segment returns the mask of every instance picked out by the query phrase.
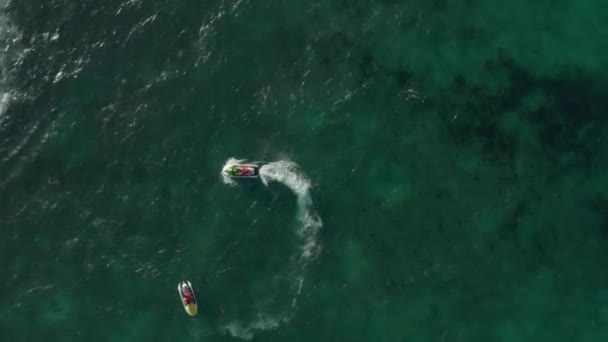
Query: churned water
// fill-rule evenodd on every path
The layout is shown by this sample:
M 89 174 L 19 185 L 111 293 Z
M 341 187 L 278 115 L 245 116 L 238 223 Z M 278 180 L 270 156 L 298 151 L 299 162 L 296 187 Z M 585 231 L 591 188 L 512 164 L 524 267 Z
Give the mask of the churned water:
M 0 290 L 0 341 L 234 341 L 602 341 L 608 339 L 608 99 L 608 3 L 604 1 L 391 1 L 105 0 L 0 0 Z M 239 160 L 261 164 L 260 179 L 232 181 L 219 175 L 225 163 Z M 189 317 L 182 308 L 175 285 L 184 278 L 192 282 L 200 304 L 197 317 Z

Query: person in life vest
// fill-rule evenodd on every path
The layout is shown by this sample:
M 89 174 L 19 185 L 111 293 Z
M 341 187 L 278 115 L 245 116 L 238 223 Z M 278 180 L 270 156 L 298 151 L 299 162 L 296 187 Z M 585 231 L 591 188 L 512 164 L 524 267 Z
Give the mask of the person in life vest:
M 192 293 L 189 288 L 186 284 L 183 284 L 182 287 L 182 297 L 184 305 L 186 305 L 192 302 L 193 301 L 193 297 Z
M 243 175 L 247 175 L 249 172 L 249 168 L 244 166 L 237 166 L 236 169 L 236 174 L 241 176 Z

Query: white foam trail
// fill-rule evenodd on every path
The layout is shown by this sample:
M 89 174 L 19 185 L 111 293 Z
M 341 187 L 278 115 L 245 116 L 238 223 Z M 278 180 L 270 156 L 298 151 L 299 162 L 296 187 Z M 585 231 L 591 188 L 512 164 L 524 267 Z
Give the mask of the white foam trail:
M 299 224 L 297 231 L 300 237 L 304 239 L 304 244 L 302 247 L 301 261 L 306 264 L 316 256 L 320 250 L 317 241 L 317 233 L 322 226 L 322 222 L 314 209 L 312 198 L 310 193 L 311 185 L 310 181 L 299 169 L 297 164 L 291 161 L 283 160 L 263 165 L 260 169 L 260 175 L 261 179 L 267 186 L 270 181 L 278 182 L 287 186 L 297 197 L 298 210 L 297 217 Z
M 222 330 L 226 333 L 230 334 L 231 336 L 245 340 L 250 340 L 253 338 L 255 330 L 270 330 L 278 328 L 281 322 L 277 319 L 267 315 L 259 314 L 257 318 L 249 324 L 245 325 L 240 321 L 235 321 L 228 324 L 222 327 Z
M 260 178 L 267 187 L 270 182 L 280 183 L 288 187 L 297 197 L 297 210 L 296 217 L 297 223 L 296 232 L 303 241 L 298 265 L 295 271 L 294 282 L 295 294 L 292 300 L 291 309 L 295 308 L 298 298 L 301 293 L 307 265 L 319 254 L 320 248 L 318 241 L 318 233 L 322 226 L 322 221 L 315 210 L 311 194 L 312 183 L 300 170 L 297 164 L 288 160 L 276 161 L 260 166 Z M 264 330 L 275 329 L 282 323 L 289 321 L 289 313 L 283 312 L 280 319 L 275 318 L 267 314 L 259 315 L 257 319 L 245 325 L 238 320 L 223 327 L 223 331 L 235 337 L 247 340 L 253 339 L 254 330 Z M 241 163 L 246 163 L 246 160 L 230 158 L 224 166 Z M 223 174 L 224 183 L 232 185 L 237 184 L 231 179 Z

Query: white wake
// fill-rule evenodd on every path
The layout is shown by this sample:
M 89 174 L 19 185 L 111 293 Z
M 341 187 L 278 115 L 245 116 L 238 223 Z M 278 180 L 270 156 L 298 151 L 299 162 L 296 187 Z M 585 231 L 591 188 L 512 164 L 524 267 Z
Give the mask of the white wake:
M 317 255 L 319 251 L 317 240 L 318 231 L 322 226 L 322 222 L 315 210 L 310 192 L 311 186 L 311 182 L 299 169 L 296 163 L 285 160 L 264 164 L 260 169 L 260 173 L 261 179 L 267 186 L 269 182 L 277 182 L 283 184 L 292 190 L 297 197 L 297 219 L 299 224 L 297 230 L 298 235 L 306 242 L 302 247 L 301 262 L 305 265 Z
M 293 192 L 297 199 L 296 226 L 295 232 L 302 241 L 300 248 L 299 259 L 293 278 L 295 292 L 289 310 L 293 310 L 301 293 L 307 267 L 319 254 L 321 249 L 318 240 L 318 234 L 322 226 L 322 221 L 315 210 L 311 193 L 312 183 L 293 161 L 285 160 L 281 161 L 271 162 L 261 166 L 260 171 L 260 179 L 266 185 L 272 182 L 283 184 Z M 255 330 L 264 330 L 275 329 L 282 323 L 289 321 L 289 315 L 283 314 L 278 318 L 268 314 L 260 314 L 257 319 L 245 324 L 239 321 L 233 322 L 223 327 L 223 331 L 233 336 L 247 340 L 251 339 Z M 246 163 L 246 160 L 230 158 L 224 166 L 241 163 Z M 224 175 L 223 179 L 225 184 L 236 185 L 235 181 Z

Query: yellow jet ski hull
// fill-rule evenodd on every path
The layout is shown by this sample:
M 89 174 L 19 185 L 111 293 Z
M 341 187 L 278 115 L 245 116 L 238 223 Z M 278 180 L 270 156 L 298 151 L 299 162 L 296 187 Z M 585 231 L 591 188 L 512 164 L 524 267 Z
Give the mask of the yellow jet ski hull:
M 195 316 L 197 314 L 198 308 L 198 304 L 194 291 L 190 282 L 188 281 L 183 281 L 178 284 L 177 288 L 180 298 L 180 300 L 187 314 L 191 316 Z M 183 299 L 182 288 L 184 285 L 187 286 L 192 294 L 192 299 L 193 299 L 190 303 L 186 304 L 183 303 Z

